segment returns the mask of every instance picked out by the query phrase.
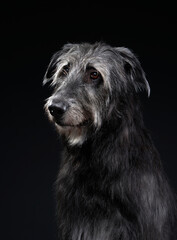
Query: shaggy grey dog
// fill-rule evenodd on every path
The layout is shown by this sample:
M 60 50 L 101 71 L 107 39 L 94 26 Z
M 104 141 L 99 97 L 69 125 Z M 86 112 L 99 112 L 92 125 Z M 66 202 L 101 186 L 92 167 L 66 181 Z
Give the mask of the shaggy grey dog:
M 55 125 L 64 143 L 63 156 L 56 184 L 57 208 L 60 239 L 65 240 L 164 240 L 175 239 L 176 200 L 166 179 L 159 156 L 144 125 L 139 102 L 139 91 L 145 91 L 150 95 L 150 88 L 140 64 L 137 58 L 129 49 L 122 47 L 115 48 L 103 43 L 66 44 L 63 49 L 54 55 L 45 74 L 44 84 L 49 83 L 53 88 L 53 94 L 48 98 L 45 108 L 49 118 Z

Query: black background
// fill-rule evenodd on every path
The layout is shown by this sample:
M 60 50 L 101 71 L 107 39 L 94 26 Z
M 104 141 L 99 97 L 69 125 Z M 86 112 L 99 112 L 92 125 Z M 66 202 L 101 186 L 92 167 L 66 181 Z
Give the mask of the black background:
M 36 8 L 24 8 L 9 6 L 4 13 L 1 22 L 1 60 L 3 66 L 1 76 L 1 149 L 1 157 L 0 164 L 1 176 L 0 197 L 1 201 L 0 208 L 1 228 L 0 235 L 1 239 L 57 240 L 57 229 L 55 219 L 55 206 L 53 184 L 56 178 L 61 147 L 58 136 L 53 128 L 48 122 L 43 109 L 44 99 L 49 96 L 49 91 L 42 87 L 42 79 L 52 54 L 58 50 L 64 44 L 68 42 L 81 42 L 86 41 L 93 42 L 102 40 L 114 46 L 124 46 L 132 49 L 137 55 L 144 69 L 151 88 L 151 98 L 143 97 L 143 104 L 144 118 L 146 125 L 150 130 L 156 146 L 159 151 L 168 177 L 172 187 L 177 191 L 177 178 L 176 174 L 177 166 L 177 125 L 177 118 L 176 103 L 177 99 L 176 70 L 177 66 L 176 61 L 177 57 L 176 16 L 172 10 L 121 8 L 117 5 L 110 7 L 101 8 L 86 1 L 81 8 L 75 8 L 67 2 L 65 8 L 55 6 Z

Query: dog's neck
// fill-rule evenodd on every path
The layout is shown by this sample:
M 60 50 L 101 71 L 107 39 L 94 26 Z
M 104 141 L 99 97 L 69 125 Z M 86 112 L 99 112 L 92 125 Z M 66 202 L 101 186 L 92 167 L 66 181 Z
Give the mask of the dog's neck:
M 84 164 L 86 164 L 91 167 L 94 167 L 94 165 L 99 166 L 100 169 L 113 172 L 112 166 L 114 166 L 115 173 L 125 168 L 127 169 L 133 165 L 140 161 L 140 156 L 147 155 L 148 150 L 147 147 L 148 146 L 153 145 L 146 129 L 145 129 L 141 114 L 128 120 L 122 119 L 121 123 L 114 130 L 109 128 L 112 125 L 106 123 L 99 129 L 94 136 L 89 138 L 80 146 L 70 146 L 66 144 L 65 153 L 66 158 L 73 162 L 73 164 L 78 166 Z M 149 165 L 151 160 L 151 156 L 149 155 L 147 160 Z M 146 143 L 148 142 L 148 145 L 143 142 L 143 139 L 146 139 Z M 153 151 L 157 151 L 154 148 Z M 144 161 L 141 162 L 144 163 Z

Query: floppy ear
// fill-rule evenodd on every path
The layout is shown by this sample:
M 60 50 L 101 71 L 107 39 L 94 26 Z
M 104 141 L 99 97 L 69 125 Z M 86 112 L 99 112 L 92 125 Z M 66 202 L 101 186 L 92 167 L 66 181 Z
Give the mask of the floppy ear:
M 53 78 L 53 77 L 57 69 L 57 66 L 59 62 L 58 57 L 59 59 L 60 53 L 61 52 L 58 52 L 53 55 L 51 60 L 46 71 L 45 76 L 44 74 L 43 85 L 44 85 L 54 79 Z
M 136 92 L 143 90 L 146 90 L 148 94 L 148 98 L 150 95 L 150 87 L 148 82 L 145 76 L 145 74 L 138 59 L 137 58 L 133 53 L 132 51 L 131 51 L 127 48 L 121 47 L 116 48 L 122 58 L 124 66 L 124 70 L 126 75 L 131 82 L 133 82 L 133 86 L 135 87 Z
M 46 72 L 44 76 L 43 85 L 44 85 L 49 82 L 53 80 L 53 77 L 56 72 L 57 68 L 59 64 L 62 59 L 61 59 L 63 55 L 67 54 L 71 49 L 72 51 L 72 49 L 75 44 L 68 43 L 64 45 L 61 50 L 55 53 L 52 57 Z

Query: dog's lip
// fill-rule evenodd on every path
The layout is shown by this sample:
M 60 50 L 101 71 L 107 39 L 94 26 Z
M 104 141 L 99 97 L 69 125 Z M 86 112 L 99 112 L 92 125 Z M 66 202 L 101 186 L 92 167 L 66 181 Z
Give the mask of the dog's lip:
M 77 127 L 82 127 L 87 126 L 90 122 L 90 120 L 86 120 L 84 121 L 79 124 L 73 125 L 75 124 L 63 124 L 60 122 L 58 122 L 56 121 L 57 124 L 62 127 L 74 127 L 72 128 Z

